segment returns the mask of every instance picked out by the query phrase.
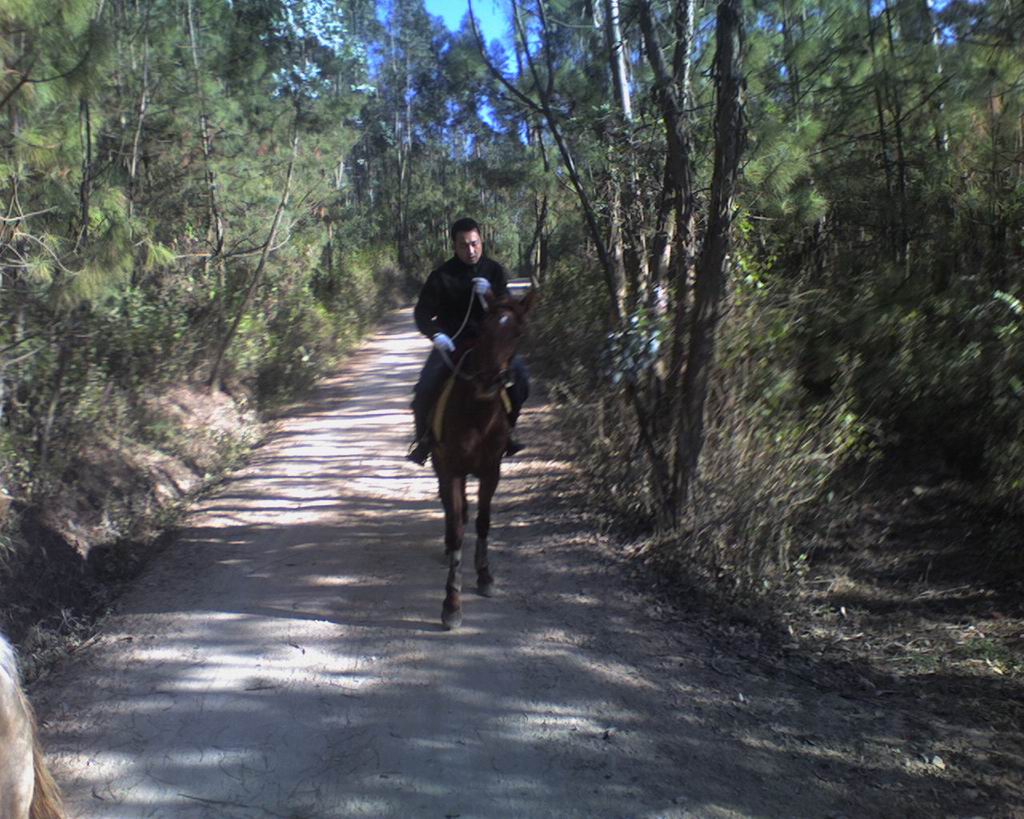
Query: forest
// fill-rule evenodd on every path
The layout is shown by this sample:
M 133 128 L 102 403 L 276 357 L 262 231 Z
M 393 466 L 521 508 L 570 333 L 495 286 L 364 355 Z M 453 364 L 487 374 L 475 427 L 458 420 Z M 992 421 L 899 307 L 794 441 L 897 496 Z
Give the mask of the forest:
M 32 558 L 26 522 L 102 462 L 94 453 L 115 446 L 181 450 L 185 434 L 153 407 L 174 384 L 231 396 L 263 411 L 295 398 L 343 358 L 386 309 L 409 302 L 430 269 L 450 254 L 448 225 L 465 214 L 482 223 L 489 252 L 542 293 L 528 351 L 558 411 L 587 495 L 608 525 L 639 541 L 644 556 L 730 595 L 766 596 L 801 580 L 842 531 L 854 531 L 865 495 L 931 499 L 950 515 L 935 522 L 965 565 L 987 565 L 1005 584 L 1020 582 L 1019 524 L 1024 476 L 1024 7 L 1012 0 L 542 0 L 504 3 L 505 37 L 485 40 L 472 7 L 454 32 L 414 0 L 6 0 L 0 8 L 0 490 L 4 499 L 0 547 L 5 565 Z M 136 511 L 122 509 L 106 522 L 112 539 L 128 537 Z M 213 431 L 205 445 L 229 458 L 241 444 Z M 986 536 L 965 546 L 966 519 L 984 522 Z

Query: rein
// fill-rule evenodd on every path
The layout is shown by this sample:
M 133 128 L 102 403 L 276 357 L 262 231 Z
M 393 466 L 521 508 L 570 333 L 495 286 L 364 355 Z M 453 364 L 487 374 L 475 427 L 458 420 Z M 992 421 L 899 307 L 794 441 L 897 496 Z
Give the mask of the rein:
M 479 378 L 481 371 L 470 374 L 466 374 L 461 371 L 464 363 L 471 353 L 475 351 L 474 347 L 467 349 L 457 365 L 448 364 L 452 371 L 453 376 L 467 382 L 476 382 L 486 387 L 490 387 L 507 382 L 509 369 L 507 364 L 500 369 L 496 378 L 490 383 L 481 382 Z M 448 354 L 443 354 L 446 358 Z
M 453 336 L 451 336 L 453 342 L 462 332 L 465 328 L 472 310 L 474 295 L 479 299 L 481 306 L 486 313 L 487 309 L 487 305 L 482 294 L 476 292 L 475 289 L 471 289 L 469 302 L 467 308 L 464 318 L 459 328 Z
M 468 322 L 472 310 L 474 297 L 478 298 L 483 309 L 487 312 L 487 304 L 482 294 L 477 293 L 471 286 L 470 296 L 465 315 L 458 330 L 450 337 L 453 343 L 464 330 Z M 443 360 L 448 367 L 456 376 L 461 377 L 467 380 L 474 380 L 460 374 L 462 363 L 465 357 L 472 350 L 468 350 L 463 356 L 458 365 L 454 364 L 446 350 L 438 349 Z

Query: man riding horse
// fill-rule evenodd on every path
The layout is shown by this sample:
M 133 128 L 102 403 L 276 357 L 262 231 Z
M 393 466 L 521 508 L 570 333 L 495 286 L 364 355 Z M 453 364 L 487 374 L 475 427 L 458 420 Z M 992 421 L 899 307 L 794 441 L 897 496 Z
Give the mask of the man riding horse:
M 486 311 L 483 297 L 489 290 L 494 298 L 507 295 L 507 274 L 502 265 L 486 256 L 479 224 L 471 218 L 462 218 L 453 223 L 450 233 L 455 255 L 429 275 L 420 292 L 414 312 L 415 323 L 420 332 L 433 341 L 433 347 L 420 374 L 412 404 L 415 422 L 415 441 L 406 459 L 424 465 L 431 451 L 430 413 L 448 376 L 452 373 L 452 355 L 456 349 L 456 342 L 463 346 L 477 338 L 479 325 Z M 529 392 L 528 372 L 520 356 L 514 356 L 510 365 L 511 382 L 507 389 L 511 405 L 509 420 L 513 427 Z M 510 435 L 505 454 L 514 456 L 523 446 Z

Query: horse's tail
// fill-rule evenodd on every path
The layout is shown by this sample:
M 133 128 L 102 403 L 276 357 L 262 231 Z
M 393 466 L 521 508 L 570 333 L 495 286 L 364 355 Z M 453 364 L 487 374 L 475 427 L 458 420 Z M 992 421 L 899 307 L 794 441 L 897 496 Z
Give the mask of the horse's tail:
M 65 815 L 62 801 L 58 787 L 51 774 L 45 764 L 43 753 L 37 737 L 33 736 L 33 745 L 34 790 L 30 810 L 29 819 L 64 819 Z

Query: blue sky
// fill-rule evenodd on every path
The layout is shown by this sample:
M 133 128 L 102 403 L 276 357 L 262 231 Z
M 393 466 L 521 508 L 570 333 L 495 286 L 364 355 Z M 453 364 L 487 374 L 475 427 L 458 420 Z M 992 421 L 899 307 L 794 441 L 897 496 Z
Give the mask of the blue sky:
M 499 0 L 473 0 L 474 12 L 487 42 L 504 37 L 506 26 L 505 13 Z M 457 30 L 468 10 L 468 0 L 425 0 L 425 6 L 429 14 L 442 17 L 445 24 L 449 30 Z

